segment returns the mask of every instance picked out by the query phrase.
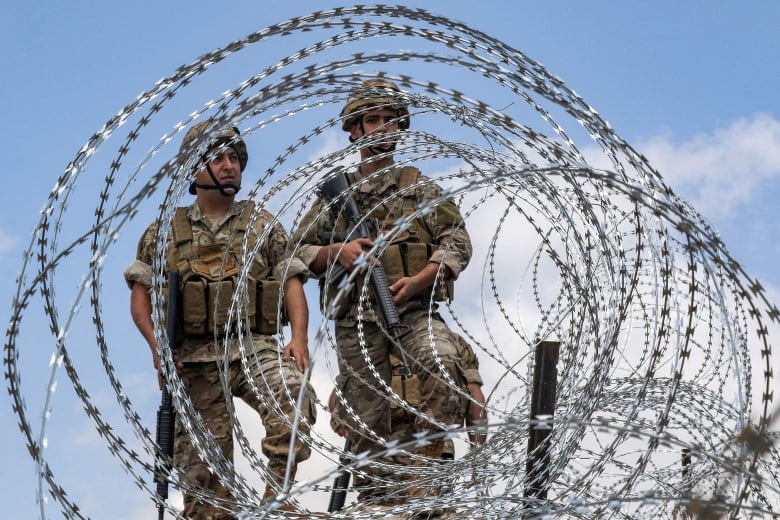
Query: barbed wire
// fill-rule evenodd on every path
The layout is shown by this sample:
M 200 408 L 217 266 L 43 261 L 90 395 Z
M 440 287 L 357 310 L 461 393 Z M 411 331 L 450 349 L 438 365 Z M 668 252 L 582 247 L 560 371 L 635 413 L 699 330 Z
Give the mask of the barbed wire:
M 5 375 L 19 427 L 37 467 L 41 518 L 49 495 L 67 518 L 87 518 L 46 458 L 54 397 L 62 372 L 117 465 L 151 498 L 156 493 L 148 482 L 154 467 L 155 441 L 116 368 L 111 348 L 125 339 L 107 333 L 105 262 L 150 201 L 158 201 L 160 227 L 152 290 L 156 338 L 165 343 L 162 293 L 167 232 L 189 182 L 195 158 L 182 166 L 174 149 L 179 133 L 204 117 L 239 127 L 250 148 L 256 178 L 247 195 L 289 229 L 297 228 L 330 170 L 337 165 L 356 165 L 355 146 L 334 145 L 328 140 L 340 127 L 339 109 L 355 84 L 380 75 L 400 84 L 413 124 L 397 145 L 396 164 L 417 166 L 445 188 L 441 197 L 396 223 L 371 252 L 376 255 L 413 220 L 445 199 L 457 200 L 474 240 L 474 257 L 458 283 L 459 295 L 442 310 L 479 354 L 487 392 L 488 440 L 447 465 L 415 465 L 414 485 L 449 489 L 441 497 L 411 498 L 383 511 L 358 503 L 332 517 L 406 517 L 442 507 L 464 518 L 568 517 L 579 518 L 739 517 L 777 515 L 780 508 L 780 479 L 773 369 L 779 363 L 770 346 L 780 314 L 759 282 L 746 273 L 707 221 L 669 187 L 658 172 L 567 85 L 522 52 L 465 25 L 421 10 L 397 6 L 357 6 L 321 11 L 273 25 L 198 58 L 135 99 L 90 138 L 55 182 L 23 259 L 6 336 Z M 175 466 L 172 477 L 180 489 L 246 518 L 284 517 L 277 502 L 263 503 L 254 483 L 220 452 L 192 405 L 167 351 L 162 363 L 183 429 L 234 499 L 226 501 L 195 485 Z M 550 338 L 561 343 L 555 415 L 552 421 L 547 500 L 524 496 L 534 344 Z M 34 364 L 36 379 L 48 370 L 41 417 L 30 413 L 22 384 L 23 324 L 32 306 L 40 303 L 55 344 L 47 369 Z M 322 460 L 321 472 L 281 490 L 279 501 L 289 496 L 304 515 L 306 495 L 330 491 L 340 450 L 321 420 L 309 435 L 301 432 L 276 401 L 266 403 Z M 412 470 L 386 458 L 441 437 L 463 440 L 467 429 L 438 424 L 443 430 L 389 445 L 384 453 L 357 455 L 351 469 L 357 474 L 372 466 L 398 475 Z M 116 403 L 101 408 L 91 395 L 75 362 L 91 329 L 104 372 Z M 324 318 L 311 343 L 313 375 L 322 370 L 330 382 L 338 372 L 334 339 Z M 263 480 L 266 466 L 231 409 L 233 428 L 241 453 Z M 432 424 L 437 422 L 405 401 L 375 371 L 367 386 Z M 90 225 L 81 218 L 84 186 L 93 187 L 95 171 L 105 176 Z M 372 312 L 358 269 L 343 279 L 340 299 L 357 284 L 362 295 L 359 316 Z M 82 278 L 67 305 L 61 295 L 75 268 Z M 255 362 L 251 345 L 240 345 L 245 374 Z M 255 394 L 262 400 L 267 381 L 252 381 Z M 92 310 L 87 323 L 78 318 L 85 302 Z M 246 290 L 247 272 L 240 273 L 237 295 Z M 394 493 L 405 494 L 398 480 L 386 481 Z M 245 258 L 255 255 L 266 237 L 261 236 Z M 244 319 L 238 298 L 230 312 Z M 288 388 L 285 399 L 301 402 Z M 463 396 L 455 382 L 438 374 Z

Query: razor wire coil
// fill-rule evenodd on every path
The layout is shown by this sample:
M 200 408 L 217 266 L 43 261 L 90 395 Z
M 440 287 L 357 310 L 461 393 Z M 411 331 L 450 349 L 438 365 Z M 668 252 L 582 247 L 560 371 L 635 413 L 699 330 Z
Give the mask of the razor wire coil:
M 154 439 L 110 355 L 121 339 L 107 331 L 104 287 L 105 263 L 134 222 L 149 219 L 152 200 L 160 226 L 152 290 L 156 338 L 165 344 L 162 305 L 166 243 L 175 208 L 182 202 L 199 149 L 182 165 L 174 148 L 182 131 L 206 117 L 240 128 L 252 156 L 244 181 L 257 210 L 269 209 L 289 231 L 297 227 L 326 173 L 335 165 L 355 164 L 355 146 L 329 143 L 329 137 L 343 138 L 337 113 L 356 82 L 380 75 L 400 84 L 413 123 L 395 150 L 398 165 L 416 165 L 445 188 L 442 198 L 457 200 L 475 241 L 475 256 L 457 284 L 474 297 L 445 305 L 446 318 L 475 347 L 486 376 L 489 439 L 444 468 L 417 466 L 417 484 L 451 489 L 443 498 L 411 499 L 380 512 L 355 503 L 362 518 L 411 515 L 445 507 L 465 518 L 513 518 L 526 515 L 585 518 L 609 516 L 637 518 L 777 515 L 780 507 L 780 462 L 772 397 L 777 356 L 770 347 L 780 314 L 759 283 L 743 270 L 705 219 L 665 183 L 659 173 L 566 84 L 520 51 L 463 24 L 418 9 L 376 5 L 320 11 L 268 27 L 203 56 L 142 93 L 92 136 L 56 181 L 23 259 L 5 344 L 5 376 L 21 431 L 37 467 L 41 518 L 47 517 L 46 500 L 50 495 L 67 518 L 86 518 L 46 457 L 58 380 L 66 380 L 115 462 L 146 495 L 153 496 Z M 162 362 L 183 427 L 234 498 L 227 502 L 191 484 L 177 467 L 172 477 L 181 489 L 245 518 L 283 517 L 276 503 L 263 503 L 254 482 L 265 477 L 265 465 L 231 408 L 236 443 L 256 474 L 242 475 L 218 449 L 178 379 L 171 356 L 162 351 Z M 550 337 L 562 343 L 547 501 L 535 501 L 523 495 L 533 344 Z M 24 318 L 39 301 L 55 343 L 46 377 L 42 416 L 35 418 L 26 405 L 22 378 Z M 309 435 L 297 432 L 323 462 L 321 473 L 281 490 L 303 511 L 307 496 L 330 491 L 339 452 L 322 419 Z M 91 329 L 106 378 L 96 391 L 113 393 L 113 405 L 100 408 L 76 362 Z M 313 370 L 335 377 L 335 342 L 324 318 L 311 344 Z M 78 201 L 97 172 L 106 172 L 90 224 L 84 226 Z M 466 430 L 439 425 L 443 430 L 387 446 L 388 454 L 414 447 L 437 437 L 463 439 Z M 373 254 L 426 208 L 420 208 L 377 241 Z M 373 390 L 396 400 L 400 397 L 374 372 Z M 255 360 L 250 345 L 240 345 L 246 376 Z M 352 470 L 386 463 L 358 454 Z M 73 269 L 82 275 L 76 290 L 61 289 Z M 356 271 L 342 281 L 344 294 L 358 281 Z M 234 301 L 230 311 L 242 322 L 242 302 Z M 360 313 L 372 312 L 363 286 Z M 692 457 L 684 472 L 679 461 L 682 449 Z M 410 468 L 392 464 L 384 469 L 402 474 Z M 259 397 L 266 381 L 250 381 Z M 249 259 L 263 243 L 263 235 L 246 255 Z M 81 321 L 81 306 L 89 306 L 91 317 Z M 239 290 L 247 284 L 246 268 L 239 277 Z M 421 412 L 399 400 L 410 414 Z M 279 403 L 267 403 L 281 415 Z

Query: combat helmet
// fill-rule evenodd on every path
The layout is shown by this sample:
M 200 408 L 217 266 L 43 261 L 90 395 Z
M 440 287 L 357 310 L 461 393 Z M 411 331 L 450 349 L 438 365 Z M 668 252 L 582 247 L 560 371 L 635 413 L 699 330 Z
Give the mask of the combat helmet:
M 379 78 L 366 80 L 361 83 L 359 87 L 352 92 L 340 114 L 342 121 L 342 130 L 349 131 L 352 125 L 371 107 L 382 107 L 396 110 L 399 118 L 398 125 L 401 130 L 409 129 L 410 121 L 408 107 L 400 98 L 401 91 L 396 84 L 388 80 Z
M 245 170 L 248 160 L 248 153 L 246 144 L 240 136 L 240 131 L 235 127 L 232 127 L 213 136 L 213 141 L 209 144 L 208 149 L 222 144 L 234 149 L 238 157 L 241 173 Z M 179 150 L 179 164 L 184 165 L 189 158 L 187 154 L 193 153 L 200 144 L 198 140 L 206 136 L 216 123 L 213 119 L 208 119 L 192 126 L 183 137 Z M 206 160 L 207 152 L 200 158 L 206 162 L 206 166 L 215 184 L 214 186 L 198 185 L 193 181 L 189 188 L 189 193 L 195 195 L 197 186 L 204 189 L 218 189 L 224 194 L 223 187 L 229 187 L 219 183 L 210 168 Z M 230 185 L 237 192 L 240 186 Z

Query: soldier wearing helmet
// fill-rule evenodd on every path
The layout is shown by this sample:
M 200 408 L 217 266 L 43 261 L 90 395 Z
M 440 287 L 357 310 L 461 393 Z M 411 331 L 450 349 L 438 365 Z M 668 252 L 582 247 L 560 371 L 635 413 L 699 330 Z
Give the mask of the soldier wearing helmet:
M 322 307 L 334 321 L 339 367 L 336 384 L 345 401 L 343 407 L 355 413 L 346 414 L 345 427 L 356 453 L 382 450 L 380 439 L 389 439 L 392 429 L 389 393 L 382 390 L 390 385 L 392 372 L 390 355 L 405 353 L 411 370 L 419 380 L 420 395 L 414 427 L 417 432 L 441 430 L 442 425 L 460 424 L 465 400 L 469 396 L 466 378 L 460 365 L 457 335 L 452 332 L 437 311 L 437 303 L 452 298 L 454 281 L 469 262 L 472 250 L 471 242 L 458 207 L 452 200 L 439 198 L 443 189 L 412 166 L 395 164 L 394 154 L 410 124 L 410 115 L 405 96 L 395 84 L 384 79 L 363 81 L 351 94 L 341 113 L 342 128 L 359 151 L 361 160 L 347 174 L 353 197 L 363 217 L 377 223 L 372 238 L 350 238 L 347 221 L 340 212 L 340 205 L 317 199 L 293 234 L 292 242 L 301 244 L 295 253 L 320 280 Z M 370 291 L 367 304 L 361 297 L 364 287 L 363 273 L 346 298 L 336 299 L 340 280 L 328 275 L 335 264 L 351 273 L 380 233 L 385 239 L 378 259 L 386 271 L 394 301 L 403 324 L 409 332 L 396 343 L 387 333 Z M 397 473 L 380 464 L 367 466 L 354 483 L 359 491 L 358 501 L 391 502 L 398 497 L 399 489 L 412 496 L 432 496 L 442 490 L 418 486 L 406 487 Z M 434 441 L 414 459 L 421 464 L 446 463 L 444 440 Z M 432 209 L 414 219 L 410 216 L 424 206 Z M 396 224 L 406 218 L 409 225 L 399 228 Z M 453 381 L 460 390 L 451 389 L 447 381 Z
M 303 376 L 309 361 L 307 333 L 308 311 L 303 285 L 309 271 L 299 260 L 286 254 L 288 235 L 268 211 L 255 209 L 253 202 L 235 200 L 248 159 L 247 147 L 236 128 L 221 131 L 211 119 L 193 126 L 186 134 L 179 151 L 179 165 L 196 169 L 190 189 L 196 200 L 189 206 L 176 209 L 168 239 L 167 268 L 181 273 L 181 313 L 177 325 L 177 372 L 199 416 L 228 460 L 233 456 L 233 429 L 221 375 L 225 373 L 231 396 L 240 398 L 260 415 L 266 434 L 260 445 L 268 460 L 265 498 L 274 497 L 283 490 L 288 455 L 293 454 L 292 479 L 298 463 L 310 457 L 310 448 L 301 441 L 316 420 L 313 389 Z M 231 495 L 201 457 L 182 424 L 177 422 L 173 461 L 186 475 L 183 517 L 197 519 L 231 519 L 235 517 L 217 504 Z M 131 315 L 149 346 L 161 386 L 162 378 L 151 313 L 152 264 L 156 254 L 159 221 L 149 226 L 139 241 L 137 257 L 123 273 L 131 291 Z M 290 425 L 296 414 L 296 399 L 305 385 L 305 395 L 297 440 L 292 444 Z M 248 378 L 242 367 L 241 346 L 255 354 Z M 289 344 L 281 348 L 277 334 L 288 322 L 291 331 Z M 231 304 L 243 305 L 241 321 L 230 310 Z M 244 262 L 250 262 L 244 283 L 238 283 Z M 188 489 L 206 490 L 193 494 Z M 256 240 L 265 237 L 258 248 Z M 198 160 L 188 160 L 195 153 Z

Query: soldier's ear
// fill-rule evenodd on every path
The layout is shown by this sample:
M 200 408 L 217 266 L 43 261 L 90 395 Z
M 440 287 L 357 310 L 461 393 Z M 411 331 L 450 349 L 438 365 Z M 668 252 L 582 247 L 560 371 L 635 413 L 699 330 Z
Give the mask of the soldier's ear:
M 351 143 L 362 137 L 363 133 L 359 124 L 355 121 L 351 125 L 349 130 L 350 134 L 349 139 Z

